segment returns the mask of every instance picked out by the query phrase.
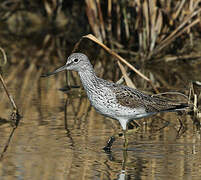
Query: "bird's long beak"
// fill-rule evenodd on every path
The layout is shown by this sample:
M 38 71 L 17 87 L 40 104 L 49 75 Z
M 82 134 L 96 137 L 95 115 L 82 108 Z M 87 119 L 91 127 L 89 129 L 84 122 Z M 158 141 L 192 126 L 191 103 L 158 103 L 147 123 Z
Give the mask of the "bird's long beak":
M 52 72 L 46 73 L 48 74 L 41 75 L 41 77 L 47 77 L 55 74 L 62 71 L 66 70 L 67 65 L 65 65 L 61 67 Z

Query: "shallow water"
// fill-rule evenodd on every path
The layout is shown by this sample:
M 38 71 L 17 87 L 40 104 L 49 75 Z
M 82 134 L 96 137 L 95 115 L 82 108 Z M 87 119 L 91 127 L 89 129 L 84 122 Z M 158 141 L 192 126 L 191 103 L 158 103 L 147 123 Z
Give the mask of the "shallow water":
M 111 153 L 105 153 L 102 149 L 108 140 L 115 132 L 119 132 L 121 128 L 117 121 L 106 118 L 99 114 L 91 107 L 87 98 L 79 88 L 72 90 L 67 95 L 57 89 L 64 87 L 65 81 L 65 72 L 49 78 L 40 78 L 41 74 L 50 71 L 64 64 L 65 60 L 81 37 L 91 32 L 87 18 L 85 14 L 86 10 L 85 6 L 78 1 L 71 3 L 64 1 L 44 1 L 32 3 L 25 1 L 6 1 L 1 3 L 0 47 L 4 48 L 8 59 L 7 64 L 0 69 L 10 92 L 14 98 L 22 117 L 17 128 L 14 130 L 9 120 L 12 108 L 0 82 L 0 180 L 80 180 L 140 179 L 147 180 L 201 180 L 201 153 L 200 130 L 193 124 L 192 117 L 185 114 L 181 116 L 174 113 L 159 114 L 155 116 L 137 121 L 141 126 L 138 130 L 129 134 L 128 152 L 123 150 L 123 139 L 119 138 L 114 142 Z M 134 35 L 128 42 L 115 42 L 116 35 L 108 31 L 110 45 L 115 51 L 152 80 L 154 85 L 158 88 L 160 92 L 173 91 L 189 94 L 189 83 L 193 81 L 201 81 L 201 62 L 199 57 L 201 44 L 199 31 L 195 29 L 192 32 L 189 28 L 187 35 L 183 34 L 179 41 L 168 46 L 161 53 L 149 61 L 142 62 L 143 47 L 139 47 L 140 53 L 137 46 L 138 38 Z M 121 78 L 122 73 L 114 58 L 99 46 L 83 38 L 77 50 L 87 54 L 93 65 L 98 76 L 115 82 Z M 129 77 L 138 89 L 153 92 L 152 88 L 149 83 L 134 73 L 130 73 Z M 79 77 L 74 72 L 69 75 L 71 84 L 80 85 Z M 64 5 L 62 9 L 54 7 L 57 3 Z M 199 96 L 201 88 L 194 91 Z M 0 55 L 0 66 L 4 64 Z M 116 18 L 112 18 L 112 24 L 115 24 Z M 200 105 L 201 95 L 198 99 Z M 122 40 L 126 37 L 122 34 Z M 181 42 L 185 46 L 179 46 Z M 129 67 L 126 71 L 130 71 Z
M 88 99 L 84 96 L 79 95 L 79 89 L 75 89 L 76 93 L 67 95 L 57 89 L 61 87 L 59 82 L 63 82 L 63 72 L 59 76 L 40 80 L 40 85 L 31 93 L 19 96 L 18 91 L 10 85 L 10 90 L 17 102 L 23 116 L 10 141 L 9 145 L 0 162 L 0 176 L 2 180 L 7 179 L 105 179 L 164 179 L 201 179 L 201 153 L 200 132 L 195 128 L 189 115 L 178 116 L 176 113 L 170 113 L 162 114 L 138 121 L 141 125 L 137 132 L 129 133 L 129 148 L 128 152 L 123 151 L 123 139 L 121 138 L 114 142 L 111 153 L 105 153 L 102 149 L 111 135 L 121 129 L 117 121 L 106 118 L 96 112 L 90 105 Z M 3 151 L 13 127 L 8 123 L 2 123 L 0 126 L 0 150 Z M 0 108 L 2 118 L 8 119 L 10 113 L 8 101 L 1 88 L 2 101 Z M 184 126 L 180 126 L 179 119 L 183 121 Z

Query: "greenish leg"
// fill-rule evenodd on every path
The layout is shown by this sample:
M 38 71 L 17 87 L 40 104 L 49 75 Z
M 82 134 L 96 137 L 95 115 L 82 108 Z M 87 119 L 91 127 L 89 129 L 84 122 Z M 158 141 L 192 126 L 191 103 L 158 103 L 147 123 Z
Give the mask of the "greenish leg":
M 128 143 L 127 134 L 127 130 L 123 130 L 124 140 L 124 150 L 127 150 Z
M 130 134 L 134 134 L 133 133 L 138 131 L 139 128 L 135 128 L 135 129 L 124 130 L 123 132 L 124 140 L 124 150 L 127 150 L 128 144 L 128 140 L 127 136 Z
M 126 168 L 127 159 L 128 153 L 127 155 L 127 150 L 124 149 L 123 152 L 123 156 L 122 167 L 122 171 L 125 172 Z

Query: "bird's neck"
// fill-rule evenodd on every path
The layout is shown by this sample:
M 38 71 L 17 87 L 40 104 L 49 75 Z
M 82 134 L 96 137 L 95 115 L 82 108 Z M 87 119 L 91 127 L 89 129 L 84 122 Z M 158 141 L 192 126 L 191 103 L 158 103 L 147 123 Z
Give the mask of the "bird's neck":
M 85 69 L 87 70 L 78 72 L 79 75 L 84 88 L 87 92 L 88 94 L 91 91 L 95 90 L 97 87 L 99 85 L 97 79 L 98 81 L 98 78 L 95 73 L 93 69 Z

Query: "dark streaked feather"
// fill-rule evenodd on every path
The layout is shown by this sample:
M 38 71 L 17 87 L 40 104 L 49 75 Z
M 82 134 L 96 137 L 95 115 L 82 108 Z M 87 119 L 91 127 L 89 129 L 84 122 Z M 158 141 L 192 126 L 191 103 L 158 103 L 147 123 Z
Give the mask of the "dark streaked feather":
M 112 91 L 115 93 L 118 103 L 124 106 L 131 108 L 138 108 L 142 107 L 145 108 L 146 112 L 152 112 L 171 111 L 176 111 L 188 107 L 188 104 L 175 102 L 167 99 L 161 98 L 154 96 L 144 94 L 141 92 L 135 89 L 130 88 L 125 86 L 116 85 L 112 87 Z

